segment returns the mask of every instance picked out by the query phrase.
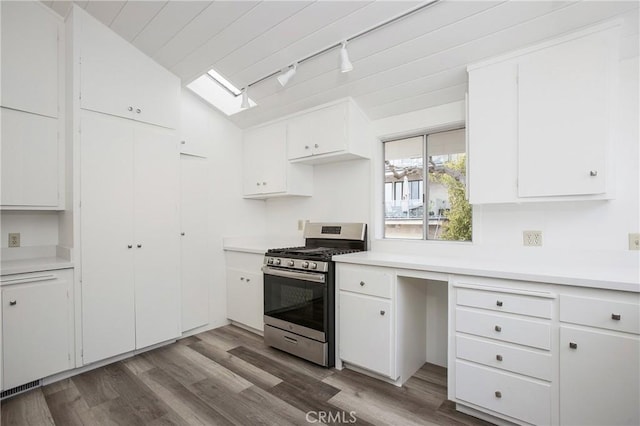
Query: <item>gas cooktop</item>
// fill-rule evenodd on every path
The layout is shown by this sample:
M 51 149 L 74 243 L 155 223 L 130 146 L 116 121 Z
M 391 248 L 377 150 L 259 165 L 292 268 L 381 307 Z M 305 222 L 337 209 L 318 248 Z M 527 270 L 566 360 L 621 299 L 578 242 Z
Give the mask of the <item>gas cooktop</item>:
M 299 259 L 319 260 L 324 261 L 330 261 L 332 256 L 337 255 L 361 251 L 361 249 L 326 247 L 311 247 L 301 246 L 299 247 L 277 248 L 268 250 L 267 256 L 276 256 Z

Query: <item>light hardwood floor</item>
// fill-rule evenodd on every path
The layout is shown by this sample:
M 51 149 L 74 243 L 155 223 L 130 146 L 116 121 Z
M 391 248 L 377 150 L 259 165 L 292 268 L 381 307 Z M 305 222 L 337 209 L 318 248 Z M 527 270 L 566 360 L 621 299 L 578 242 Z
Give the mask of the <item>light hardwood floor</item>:
M 61 426 L 84 425 L 295 425 L 321 424 L 394 425 L 484 425 L 488 423 L 455 411 L 452 403 L 446 400 L 446 369 L 426 363 L 402 388 L 347 370 L 325 369 L 264 345 L 261 337 L 235 326 L 230 325 L 183 339 L 176 343 L 18 395 L 1 403 L 1 425 L 56 425 Z

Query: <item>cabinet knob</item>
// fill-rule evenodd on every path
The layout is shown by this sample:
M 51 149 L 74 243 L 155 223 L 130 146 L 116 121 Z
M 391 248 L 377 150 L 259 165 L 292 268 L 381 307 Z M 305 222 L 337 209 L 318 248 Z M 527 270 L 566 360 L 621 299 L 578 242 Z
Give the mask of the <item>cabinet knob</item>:
M 130 105 L 127 109 L 129 110 L 127 111 L 133 111 L 133 107 L 131 106 Z
M 315 148 L 319 148 L 319 145 L 317 144 L 314 145 Z
M 570 341 L 569 346 L 572 349 L 577 349 L 577 345 L 578 347 L 577 343 L 571 342 Z
M 259 186 L 261 185 L 260 182 L 257 182 L 256 185 Z
M 130 249 L 134 246 L 131 244 L 130 244 L 126 246 L 128 247 L 126 248 Z
M 495 331 L 497 332 L 501 332 L 501 326 L 497 325 L 494 328 Z
M 139 108 L 137 108 L 136 111 L 136 113 L 141 113 L 141 109 Z
M 496 360 L 499 361 L 503 361 L 503 356 L 499 354 L 496 355 Z
M 501 392 L 499 391 L 495 391 L 495 397 L 497 398 L 501 398 L 502 396 Z
M 592 177 L 596 177 L 598 174 L 597 170 L 591 170 L 589 173 L 590 176 Z
M 386 312 L 383 310 L 381 310 L 380 313 L 380 315 L 384 316 Z
M 185 139 L 184 141 L 183 139 L 180 143 L 183 145 L 187 144 L 186 143 Z
M 499 300 L 496 301 L 496 306 L 501 307 L 503 306 L 503 302 Z
M 180 236 L 181 234 L 181 236 L 185 236 L 185 232 L 181 232 Z
M 142 244 L 137 244 L 137 248 L 142 248 Z
M 246 281 L 247 283 L 250 282 L 250 278 L 246 278 Z
M 262 182 L 262 185 L 265 186 L 267 185 L 267 182 Z
M 616 320 L 617 321 L 621 320 L 621 315 L 619 314 L 613 314 L 612 312 L 611 318 L 612 320 Z
M 309 149 L 309 146 L 307 145 L 305 145 L 305 149 Z
M 11 300 L 10 302 L 9 300 L 9 305 L 12 306 L 13 306 L 17 305 L 17 301 L 15 300 Z
M 365 284 L 365 282 L 364 281 L 360 281 L 360 286 L 364 286 Z
M 243 281 L 246 279 L 244 277 L 240 277 L 240 280 Z

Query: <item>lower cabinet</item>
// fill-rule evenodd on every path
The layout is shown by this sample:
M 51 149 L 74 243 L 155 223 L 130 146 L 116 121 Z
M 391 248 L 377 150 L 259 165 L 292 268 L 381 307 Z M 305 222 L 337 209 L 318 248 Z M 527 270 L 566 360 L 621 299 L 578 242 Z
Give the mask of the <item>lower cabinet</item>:
M 264 313 L 264 286 L 261 268 L 264 256 L 260 254 L 226 251 L 227 270 L 227 319 L 259 331 L 263 331 L 264 327 L 263 317 Z
M 580 297 L 560 297 L 560 347 L 559 351 L 560 363 L 560 423 L 564 425 L 640 425 L 640 323 L 638 314 L 640 310 L 637 300 L 637 295 L 626 294 L 628 301 L 606 299 L 606 293 L 602 298 Z
M 60 270 L 2 276 L 2 299 L 2 389 L 10 389 L 60 372 L 72 368 L 73 338 L 73 311 L 72 307 L 73 269 Z

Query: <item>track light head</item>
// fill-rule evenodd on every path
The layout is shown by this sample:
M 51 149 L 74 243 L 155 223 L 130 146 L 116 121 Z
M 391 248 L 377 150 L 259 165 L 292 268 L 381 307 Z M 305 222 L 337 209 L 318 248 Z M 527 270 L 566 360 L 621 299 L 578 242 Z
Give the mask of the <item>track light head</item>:
M 345 40 L 342 44 L 340 51 L 341 65 L 341 72 L 344 73 L 349 72 L 353 70 L 353 66 L 350 60 L 349 59 L 348 52 L 346 48 L 347 43 Z
M 245 109 L 250 107 L 249 103 L 248 92 L 248 87 L 246 87 L 242 90 L 241 107 L 241 108 Z
M 277 77 L 278 82 L 284 87 L 288 82 L 295 74 L 297 69 L 297 63 L 294 63 L 287 71 L 281 74 Z

